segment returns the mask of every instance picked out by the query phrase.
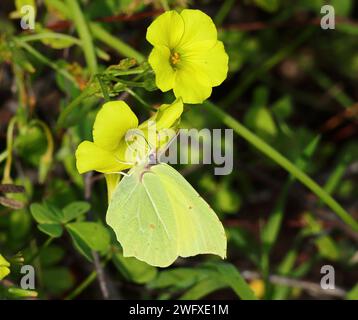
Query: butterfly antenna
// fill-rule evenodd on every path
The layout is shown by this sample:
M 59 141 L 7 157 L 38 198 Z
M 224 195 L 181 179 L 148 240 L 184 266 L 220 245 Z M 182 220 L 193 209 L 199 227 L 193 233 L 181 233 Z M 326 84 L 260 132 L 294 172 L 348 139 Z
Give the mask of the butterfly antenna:
M 147 144 L 147 147 L 148 145 L 150 149 L 153 149 L 154 147 L 141 132 L 140 135 L 144 140 Z
M 109 172 L 109 174 L 119 174 L 127 177 L 131 175 L 131 174 L 126 173 L 122 171 L 118 171 L 120 172 Z
M 139 136 L 143 138 L 147 145 L 152 151 L 153 147 L 151 144 L 144 135 L 140 132 L 141 133 L 137 132 L 136 132 Z M 127 146 L 132 152 L 137 153 L 138 150 L 134 148 L 126 141 Z M 136 159 L 138 163 L 140 161 L 140 157 L 137 155 Z
M 122 164 L 129 165 L 135 165 L 135 162 L 128 162 L 118 159 L 119 158 L 115 156 L 116 161 Z

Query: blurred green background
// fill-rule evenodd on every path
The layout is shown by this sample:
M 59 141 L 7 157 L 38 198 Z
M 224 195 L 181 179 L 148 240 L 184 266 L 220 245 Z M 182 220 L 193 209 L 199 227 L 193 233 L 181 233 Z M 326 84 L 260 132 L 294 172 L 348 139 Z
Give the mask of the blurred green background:
M 20 25 L 21 7 L 36 1 L 2 1 L 0 5 L 0 171 L 2 183 L 24 186 L 25 192 L 15 193 L 0 188 L 0 253 L 10 266 L 0 260 L 0 279 L 10 271 L 0 282 L 0 298 L 93 299 L 111 298 L 136 299 L 234 299 L 252 297 L 244 279 L 259 299 L 357 299 L 358 234 L 323 204 L 322 200 L 294 179 L 283 169 L 238 135 L 234 137 L 234 172 L 227 176 L 214 176 L 211 165 L 176 166 L 185 177 L 216 211 L 224 225 L 228 236 L 228 258 L 224 262 L 213 256 L 200 256 L 179 260 L 169 268 L 159 269 L 132 258 L 124 258 L 111 230 L 104 222 L 107 195 L 104 177 L 97 173 L 83 177 L 76 171 L 74 153 L 79 142 L 91 138 L 92 123 L 103 100 L 98 87 L 87 85 L 94 67 L 89 65 L 86 44 L 78 24 L 78 17 L 88 27 L 99 74 L 114 64 L 119 71 L 130 67 L 133 61 L 120 59 L 147 57 L 151 49 L 145 38 L 146 28 L 167 4 L 172 8 L 194 8 L 202 10 L 213 18 L 230 59 L 228 79 L 214 90 L 210 100 L 291 161 L 325 189 L 356 219 L 358 215 L 357 167 L 358 163 L 358 87 L 358 6 L 354 0 L 319 0 L 165 1 L 77 0 L 81 13 L 73 12 L 67 1 L 53 0 L 37 1 L 35 31 L 22 30 Z M 181 126 L 185 128 L 225 128 L 225 122 L 204 106 L 191 106 L 182 119 Z M 138 96 L 151 105 L 172 101 L 172 94 L 153 90 L 153 80 L 149 72 L 143 87 L 134 89 Z M 114 95 L 127 100 L 141 121 L 150 115 L 136 98 L 124 91 L 124 87 L 111 84 Z M 32 264 L 36 271 L 36 289 L 19 291 L 22 264 Z M 320 27 L 321 9 L 324 4 L 333 5 L 336 15 L 336 30 L 324 30 Z M 337 290 L 323 290 L 320 286 L 322 265 L 333 265 Z M 82 97 L 91 87 L 95 91 L 88 97 Z

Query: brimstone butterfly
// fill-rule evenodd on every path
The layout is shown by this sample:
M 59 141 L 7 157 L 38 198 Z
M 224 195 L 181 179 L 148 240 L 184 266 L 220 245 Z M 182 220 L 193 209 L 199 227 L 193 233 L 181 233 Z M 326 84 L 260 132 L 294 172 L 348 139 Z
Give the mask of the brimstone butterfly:
M 179 257 L 187 257 L 202 254 L 216 254 L 223 258 L 226 258 L 226 237 L 224 229 L 216 214 L 190 184 L 184 179 L 182 175 L 166 163 L 152 164 L 148 161 L 132 168 L 123 178 L 114 191 L 107 211 L 106 220 L 108 225 L 112 227 L 123 249 L 123 256 L 128 257 L 135 257 L 153 266 L 166 267 L 170 265 Z M 152 159 L 153 154 L 148 158 Z

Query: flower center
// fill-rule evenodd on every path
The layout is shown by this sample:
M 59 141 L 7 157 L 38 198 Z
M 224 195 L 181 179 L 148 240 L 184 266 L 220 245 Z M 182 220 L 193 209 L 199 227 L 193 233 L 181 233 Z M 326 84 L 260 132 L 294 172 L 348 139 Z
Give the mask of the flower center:
M 172 52 L 171 56 L 170 57 L 170 62 L 172 66 L 174 66 L 180 62 L 180 56 L 178 52 Z

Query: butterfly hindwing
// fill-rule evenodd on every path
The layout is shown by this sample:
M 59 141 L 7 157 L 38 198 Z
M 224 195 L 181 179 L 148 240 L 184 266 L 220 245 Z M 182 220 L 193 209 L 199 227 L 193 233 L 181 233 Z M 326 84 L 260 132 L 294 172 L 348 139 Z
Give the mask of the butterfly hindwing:
M 153 173 L 146 173 L 142 175 L 141 171 L 135 169 L 130 176 L 124 177 L 117 187 L 113 194 L 107 213 L 106 221 L 112 227 L 123 249 L 124 256 L 133 256 L 152 265 L 164 267 L 169 265 L 177 258 L 177 235 L 174 217 L 169 200 L 167 197 L 160 180 L 155 177 Z
M 152 265 L 165 267 L 173 263 L 178 256 L 185 257 L 208 253 L 218 255 L 225 259 L 226 253 L 226 238 L 224 228 L 215 213 L 188 182 L 174 169 L 165 163 L 148 167 L 136 167 L 130 171 L 130 175 L 123 178 L 114 192 L 107 213 L 107 222 L 114 230 L 118 240 L 122 246 L 124 256 L 133 256 Z

